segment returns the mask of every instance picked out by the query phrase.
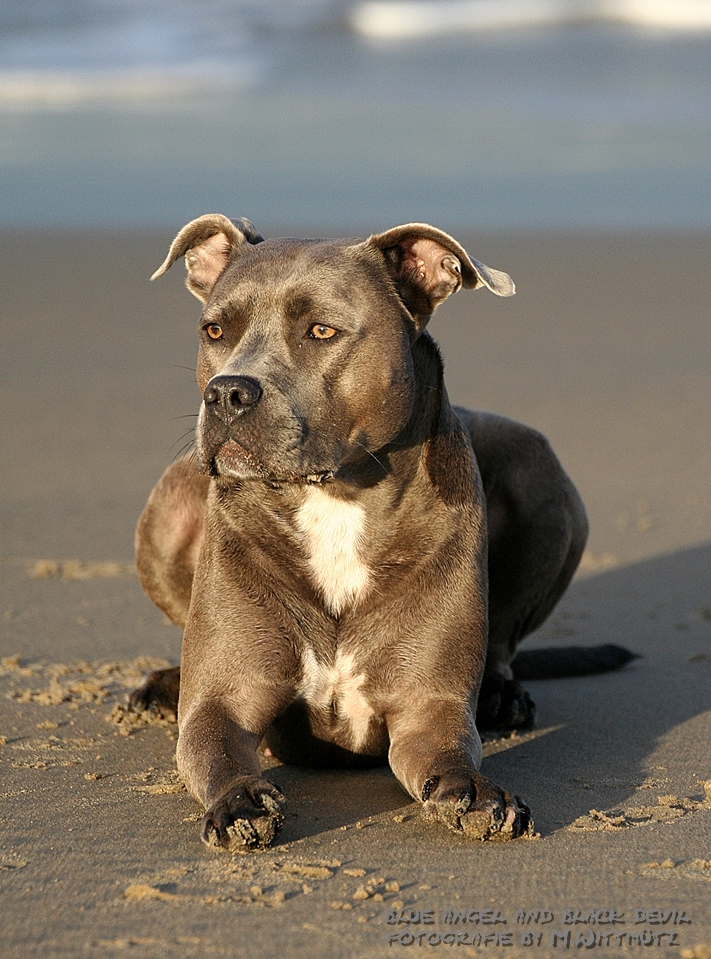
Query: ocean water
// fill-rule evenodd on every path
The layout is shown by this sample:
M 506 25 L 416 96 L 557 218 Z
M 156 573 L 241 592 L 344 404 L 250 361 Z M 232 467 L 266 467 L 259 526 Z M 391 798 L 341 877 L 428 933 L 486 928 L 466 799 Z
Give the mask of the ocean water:
M 426 220 L 450 230 L 533 229 L 674 230 L 711 228 L 711 0 L 275 0 L 27 0 L 0 4 L 0 227 L 99 227 L 174 226 L 208 210 L 249 217 L 261 228 L 370 231 L 410 220 Z

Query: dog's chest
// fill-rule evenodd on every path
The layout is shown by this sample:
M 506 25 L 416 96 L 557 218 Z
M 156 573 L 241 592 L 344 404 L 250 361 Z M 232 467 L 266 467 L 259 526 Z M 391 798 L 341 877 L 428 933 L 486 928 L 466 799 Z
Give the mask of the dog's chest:
M 358 504 L 336 499 L 318 487 L 312 487 L 307 490 L 306 498 L 296 512 L 296 526 L 302 538 L 302 543 L 311 577 L 329 612 L 337 616 L 347 607 L 355 605 L 363 598 L 369 588 L 370 570 L 362 558 L 362 553 L 365 524 L 365 510 Z
M 349 726 L 353 749 L 359 749 L 366 741 L 374 711 L 363 692 L 366 676 L 358 667 L 354 655 L 338 650 L 332 664 L 326 664 L 319 661 L 311 649 L 305 649 L 302 659 L 302 676 L 299 691 L 308 704 L 328 714 L 333 721 L 345 720 Z

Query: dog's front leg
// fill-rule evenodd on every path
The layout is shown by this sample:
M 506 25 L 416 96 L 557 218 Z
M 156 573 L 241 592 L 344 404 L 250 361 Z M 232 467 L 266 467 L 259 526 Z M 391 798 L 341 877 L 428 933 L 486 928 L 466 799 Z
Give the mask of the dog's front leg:
M 256 749 L 264 732 L 275 715 L 275 710 L 264 711 L 262 716 L 239 717 L 222 699 L 205 699 L 192 705 L 184 718 L 181 714 L 180 732 L 176 754 L 179 772 L 193 795 L 203 803 L 206 813 L 202 821 L 202 839 L 206 844 L 239 850 L 265 848 L 271 844 L 283 823 L 286 803 L 280 789 L 263 777 Z
M 530 830 L 530 813 L 524 803 L 498 787 L 478 771 L 482 754 L 481 743 L 468 702 L 452 698 L 426 698 L 421 690 L 401 698 L 408 706 L 398 708 L 388 719 L 388 729 L 391 741 L 389 760 L 393 772 L 409 794 L 423 803 L 423 816 L 430 821 L 438 821 L 472 839 L 502 840 L 515 838 Z

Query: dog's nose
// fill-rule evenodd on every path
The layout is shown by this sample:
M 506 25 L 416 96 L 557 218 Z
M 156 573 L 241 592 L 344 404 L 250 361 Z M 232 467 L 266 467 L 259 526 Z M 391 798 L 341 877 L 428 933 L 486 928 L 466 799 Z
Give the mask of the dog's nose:
M 258 381 L 250 377 L 244 376 L 218 376 L 211 379 L 205 390 L 203 397 L 206 408 L 215 413 L 227 423 L 242 415 L 257 405 L 262 395 L 262 388 Z

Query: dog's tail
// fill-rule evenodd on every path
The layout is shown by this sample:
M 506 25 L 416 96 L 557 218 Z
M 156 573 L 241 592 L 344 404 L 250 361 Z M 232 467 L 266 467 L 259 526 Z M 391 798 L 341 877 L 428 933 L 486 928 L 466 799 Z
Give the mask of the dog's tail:
M 592 675 L 618 669 L 635 659 L 640 658 L 638 654 L 612 643 L 591 647 L 574 646 L 557 648 L 553 647 L 518 652 L 511 665 L 516 680 L 531 680 L 560 678 Z

